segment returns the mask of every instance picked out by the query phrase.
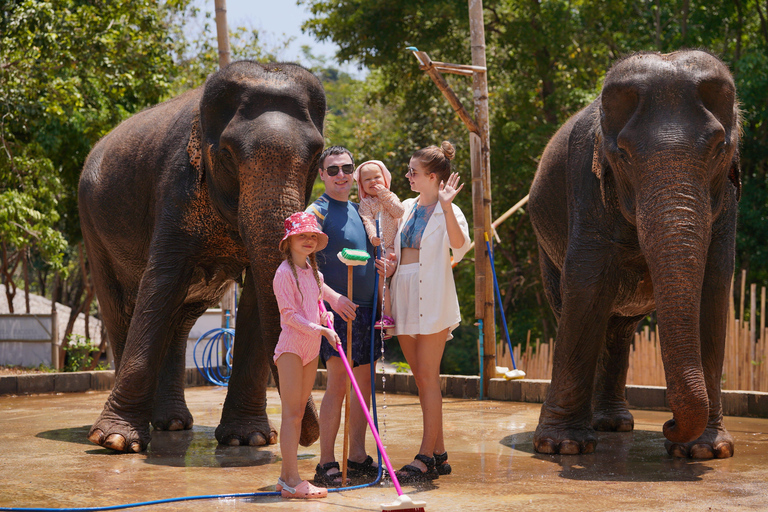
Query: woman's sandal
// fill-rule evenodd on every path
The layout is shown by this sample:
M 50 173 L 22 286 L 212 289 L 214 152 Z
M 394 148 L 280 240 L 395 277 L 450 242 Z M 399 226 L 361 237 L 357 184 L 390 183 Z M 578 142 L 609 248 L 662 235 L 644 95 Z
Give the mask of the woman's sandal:
M 327 488 L 317 487 L 304 480 L 295 487 L 290 487 L 280 478 L 278 478 L 278 482 L 275 489 L 280 492 L 283 498 L 309 499 L 324 498 L 327 496 Z
M 430 481 L 440 477 L 435 468 L 435 458 L 426 456 L 421 454 L 417 454 L 414 459 L 423 463 L 427 467 L 426 471 L 422 471 L 419 467 L 410 464 L 403 466 L 400 470 L 396 471 L 396 475 L 399 482 L 408 483 Z
M 378 466 L 374 466 L 372 457 L 369 454 L 363 462 L 355 462 L 348 459 L 347 463 L 348 465 L 348 473 L 351 478 L 374 478 L 378 476 Z
M 439 475 L 449 475 L 452 470 L 451 466 L 447 462 L 448 457 L 447 452 L 440 454 L 434 453 L 435 465 L 435 469 Z
M 333 461 L 323 464 L 317 464 L 316 471 L 314 479 L 314 483 L 326 487 L 338 487 L 342 486 L 342 481 L 340 467 L 338 462 Z M 335 469 L 338 471 L 329 474 L 330 469 Z M 349 483 L 349 477 L 346 482 Z

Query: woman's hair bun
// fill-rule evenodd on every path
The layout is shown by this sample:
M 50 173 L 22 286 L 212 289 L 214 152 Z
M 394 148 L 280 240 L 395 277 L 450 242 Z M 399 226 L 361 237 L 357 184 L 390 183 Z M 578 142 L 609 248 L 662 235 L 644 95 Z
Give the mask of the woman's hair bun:
M 443 141 L 441 144 L 441 149 L 446 159 L 451 160 L 454 158 L 456 152 L 454 146 L 448 141 Z

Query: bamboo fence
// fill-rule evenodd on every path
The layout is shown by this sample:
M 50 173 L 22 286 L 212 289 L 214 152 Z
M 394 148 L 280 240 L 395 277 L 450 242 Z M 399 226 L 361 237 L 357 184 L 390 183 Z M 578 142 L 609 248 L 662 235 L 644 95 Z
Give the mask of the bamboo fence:
M 761 287 L 759 315 L 757 307 L 758 302 L 757 285 L 751 284 L 749 291 L 749 316 L 745 319 L 746 301 L 746 274 L 742 272 L 740 300 L 738 313 L 732 299 L 730 303 L 727 327 L 722 382 L 722 389 L 768 392 L 768 332 L 765 319 L 766 287 Z M 658 330 L 645 325 L 635 336 L 630 351 L 627 384 L 657 386 L 666 386 L 665 377 L 658 339 Z M 521 352 L 521 345 L 514 346 L 513 353 L 518 369 L 524 370 L 528 379 L 551 379 L 554 340 L 543 343 L 537 338 L 532 344 L 528 330 L 525 350 Z M 499 366 L 513 367 L 506 343 L 497 344 L 497 362 Z

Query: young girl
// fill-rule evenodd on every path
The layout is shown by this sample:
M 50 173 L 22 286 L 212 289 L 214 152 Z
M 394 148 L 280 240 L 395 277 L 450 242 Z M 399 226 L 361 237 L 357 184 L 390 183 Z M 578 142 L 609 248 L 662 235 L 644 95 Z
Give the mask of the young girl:
M 321 339 L 323 335 L 335 346 L 339 339 L 330 322 L 330 318 L 323 305 L 323 298 L 331 304 L 338 304 L 339 295 L 323 283 L 323 278 L 317 268 L 315 253 L 327 246 L 328 238 L 319 228 L 315 217 L 310 213 L 300 212 L 291 215 L 285 222 L 285 235 L 278 246 L 285 259 L 277 269 L 273 282 L 273 286 L 280 311 L 281 331 L 274 355 L 274 360 L 278 370 L 282 411 L 282 420 L 279 437 L 282 459 L 282 470 L 276 488 L 284 498 L 321 498 L 327 496 L 327 489 L 314 486 L 299 476 L 297 464 L 297 453 L 302 420 L 306 404 L 315 381 Z
M 439 370 L 446 341 L 451 338 L 451 331 L 459 325 L 461 318 L 451 265 L 451 254 L 454 262 L 460 261 L 469 249 L 470 240 L 467 222 L 463 214 L 453 201 L 460 190 L 458 174 L 451 172 L 451 162 L 456 152 L 447 140 L 440 147 L 432 146 L 416 151 L 411 158 L 407 175 L 412 191 L 419 193 L 417 198 L 404 201 L 405 213 L 395 240 L 395 251 L 399 263 L 392 282 L 393 310 L 399 344 L 412 370 L 417 386 L 423 421 L 423 433 L 420 449 L 413 462 L 396 472 L 399 480 L 409 482 L 433 479 L 451 472 L 444 441 L 442 418 L 442 400 Z
M 399 222 L 405 211 L 403 206 L 396 195 L 389 190 L 391 182 L 391 174 L 383 163 L 378 160 L 371 160 L 361 164 L 355 171 L 353 177 L 358 182 L 360 197 L 359 213 L 371 242 L 375 246 L 382 245 L 382 258 L 387 259 L 394 249 L 394 241 Z M 396 326 L 391 315 L 391 304 L 389 294 L 384 294 L 384 279 L 379 279 L 379 297 L 383 297 L 384 313 L 380 321 L 375 324 L 378 329 L 389 329 Z M 375 217 L 381 212 L 380 232 L 382 237 L 377 236 Z M 392 336 L 385 334 L 384 340 Z

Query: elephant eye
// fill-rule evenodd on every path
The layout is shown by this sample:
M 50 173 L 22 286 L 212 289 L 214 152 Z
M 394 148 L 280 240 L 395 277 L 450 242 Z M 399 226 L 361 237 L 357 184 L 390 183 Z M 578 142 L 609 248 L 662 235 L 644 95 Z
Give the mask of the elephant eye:
M 220 153 L 221 157 L 226 160 L 233 161 L 234 161 L 234 159 L 231 153 L 228 149 L 224 148 L 221 148 Z

